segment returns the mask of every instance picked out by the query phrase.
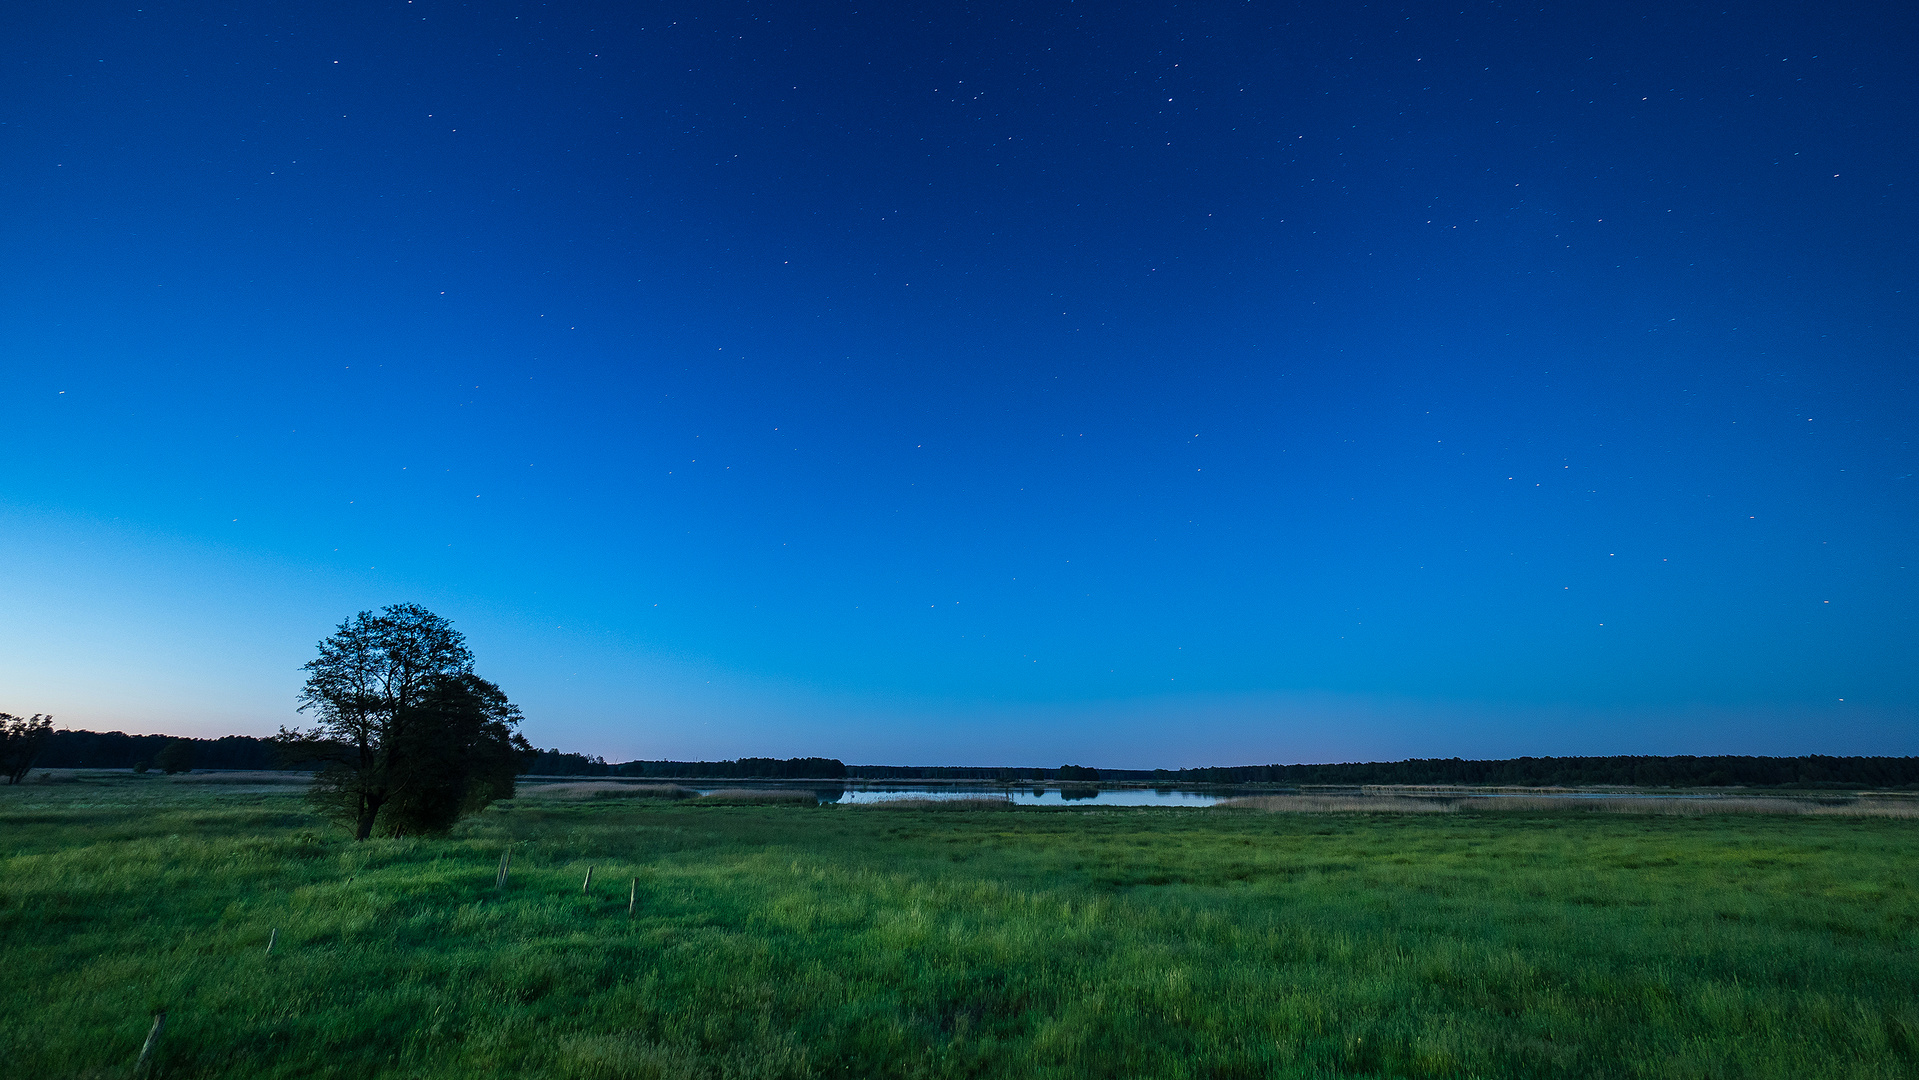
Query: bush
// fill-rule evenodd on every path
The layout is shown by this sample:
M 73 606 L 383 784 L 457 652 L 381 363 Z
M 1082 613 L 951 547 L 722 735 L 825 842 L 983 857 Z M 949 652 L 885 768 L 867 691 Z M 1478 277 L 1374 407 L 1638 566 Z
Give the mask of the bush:
M 193 767 L 192 758 L 192 745 L 184 740 L 176 739 L 166 744 L 156 757 L 156 764 L 168 775 L 191 772 Z

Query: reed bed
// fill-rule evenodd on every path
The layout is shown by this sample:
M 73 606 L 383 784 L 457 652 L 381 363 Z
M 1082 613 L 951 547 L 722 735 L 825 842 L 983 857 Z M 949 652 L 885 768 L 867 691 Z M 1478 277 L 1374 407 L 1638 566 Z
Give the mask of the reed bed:
M 931 811 L 995 811 L 1011 809 L 1013 804 L 1004 798 L 973 797 L 942 799 L 909 797 L 851 804 L 855 809 L 880 809 Z
M 573 800 L 592 799 L 648 799 L 679 800 L 697 797 L 697 793 L 691 789 L 669 784 L 632 784 L 613 781 L 581 781 L 538 785 L 524 784 L 519 787 L 521 797 L 536 799 Z
M 70 769 L 30 770 L 18 783 L 29 785 L 65 784 L 79 782 L 80 777 L 77 770 Z
M 1404 796 L 1336 796 L 1306 795 L 1292 796 L 1277 795 L 1241 797 L 1223 800 L 1214 806 L 1219 809 L 1254 809 L 1278 813 L 1343 813 L 1410 814 L 1449 813 L 1457 809 L 1453 804 L 1439 799 Z
M 32 769 L 19 783 L 26 785 L 80 784 L 87 785 L 163 784 L 262 787 L 303 787 L 311 783 L 312 773 L 303 771 L 261 770 L 204 770 L 173 774 L 152 770 L 145 774 L 135 774 L 131 770 L 83 769 Z
M 698 797 L 694 802 L 698 804 L 752 805 L 761 804 L 790 804 L 816 805 L 820 800 L 812 790 L 738 788 L 718 790 Z
M 1909 818 L 1919 818 L 1919 801 L 1895 798 L 1860 798 L 1841 801 L 1785 797 L 1704 797 L 1700 798 L 1536 796 L 1479 797 L 1417 796 L 1276 796 L 1237 797 L 1216 804 L 1217 808 L 1259 810 L 1276 813 L 1359 813 L 1382 814 L 1527 813 L 1577 811 L 1599 813 L 1692 817 L 1705 815 L 1744 814 Z
M 262 770 L 220 770 L 222 771 L 192 772 L 161 777 L 168 783 L 187 784 L 306 787 L 313 780 L 310 772 Z

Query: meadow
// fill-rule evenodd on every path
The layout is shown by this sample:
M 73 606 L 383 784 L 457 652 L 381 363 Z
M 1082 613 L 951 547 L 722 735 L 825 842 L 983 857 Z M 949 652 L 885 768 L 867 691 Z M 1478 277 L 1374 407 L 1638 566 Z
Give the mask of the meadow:
M 1271 813 L 1255 808 L 1104 810 L 919 806 L 821 807 L 777 802 L 520 797 L 463 823 L 451 838 L 355 842 L 306 812 L 296 787 L 125 777 L 0 788 L 0 1075 L 44 1077 L 129 1077 L 158 1011 L 167 1015 L 146 1070 L 152 1077 L 1671 1077 L 1889 1078 L 1919 1076 L 1919 820 L 1895 817 L 1598 813 L 1548 806 L 1437 814 Z M 502 852 L 511 847 L 506 886 L 495 888 Z

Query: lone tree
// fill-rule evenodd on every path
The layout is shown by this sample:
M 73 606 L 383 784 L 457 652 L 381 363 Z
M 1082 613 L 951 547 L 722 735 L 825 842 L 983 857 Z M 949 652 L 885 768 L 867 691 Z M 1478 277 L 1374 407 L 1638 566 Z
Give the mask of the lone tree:
M 375 613 L 361 612 L 319 643 L 319 656 L 303 667 L 309 674 L 302 693 L 300 711 L 314 710 L 318 718 L 310 729 L 282 729 L 278 739 L 288 759 L 321 762 L 308 797 L 324 814 L 352 827 L 358 840 L 379 832 L 392 836 L 445 832 L 457 818 L 513 794 L 521 757 L 533 748 L 514 730 L 522 716 L 497 686 L 473 674 L 471 652 L 448 621 L 416 605 L 402 604 Z
M 185 740 L 175 739 L 165 744 L 156 756 L 155 763 L 165 774 L 172 775 L 178 773 L 191 773 L 193 766 L 193 745 Z
M 21 717 L 0 711 L 0 773 L 4 773 L 9 784 L 15 784 L 24 778 L 52 731 L 52 716 L 36 714 L 30 717 Z

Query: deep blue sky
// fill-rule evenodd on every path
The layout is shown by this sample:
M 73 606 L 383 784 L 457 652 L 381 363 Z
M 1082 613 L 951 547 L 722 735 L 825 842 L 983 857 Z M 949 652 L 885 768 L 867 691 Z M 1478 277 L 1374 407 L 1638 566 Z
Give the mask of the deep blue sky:
M 99 729 L 268 732 L 288 720 L 312 644 L 353 611 L 408 599 L 456 620 L 488 673 L 525 707 L 533 741 L 622 758 L 821 753 L 856 761 L 1152 766 L 1465 754 L 1919 752 L 1915 415 L 1919 16 L 1897 5 L 1545 5 L 503 3 L 195 4 L 140 2 L 12 5 L 0 21 L 0 708 Z

